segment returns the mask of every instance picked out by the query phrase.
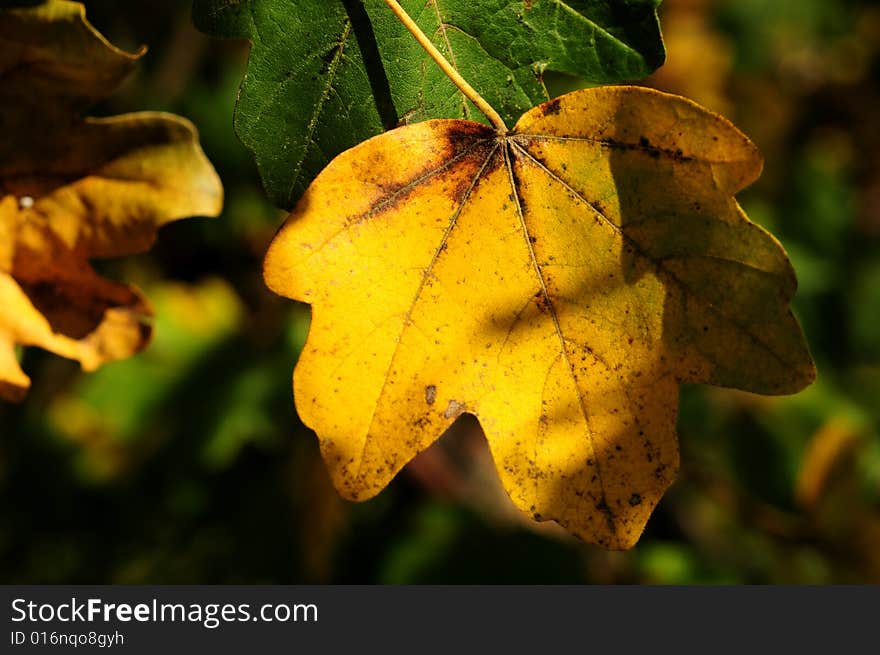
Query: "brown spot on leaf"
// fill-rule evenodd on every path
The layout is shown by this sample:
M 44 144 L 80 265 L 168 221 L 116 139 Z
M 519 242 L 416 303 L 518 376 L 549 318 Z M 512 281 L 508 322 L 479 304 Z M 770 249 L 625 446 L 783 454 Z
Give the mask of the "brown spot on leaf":
M 455 418 L 462 414 L 465 410 L 465 405 L 455 400 L 450 400 L 446 408 L 443 413 L 443 417 L 448 419 L 451 418 Z
M 643 152 L 654 159 L 659 159 L 661 156 L 670 158 L 678 162 L 685 162 L 692 161 L 694 158 L 690 156 L 685 156 L 681 148 L 662 148 L 651 144 L 649 140 L 645 136 L 640 136 L 638 143 L 629 142 L 612 138 L 604 138 L 599 141 L 606 147 L 617 150 L 638 151 Z
M 437 389 L 435 385 L 429 385 L 425 387 L 425 400 L 428 405 L 433 405 L 436 399 Z
M 539 290 L 534 296 L 533 299 L 534 303 L 540 312 L 546 314 L 550 314 L 552 311 L 552 305 L 547 295 L 543 290 Z
M 555 115 L 559 114 L 560 110 L 560 100 L 557 98 L 545 103 L 541 106 L 541 110 L 545 116 L 548 115 Z
M 472 146 L 475 141 L 482 140 L 492 141 L 494 134 L 493 129 L 487 126 L 469 121 L 455 121 L 446 131 L 445 137 L 447 141 L 452 147 L 451 156 L 458 154 Z

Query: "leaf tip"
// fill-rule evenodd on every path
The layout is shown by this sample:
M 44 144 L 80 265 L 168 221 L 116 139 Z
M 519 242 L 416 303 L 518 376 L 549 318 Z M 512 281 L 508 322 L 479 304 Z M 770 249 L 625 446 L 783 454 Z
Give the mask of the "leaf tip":
M 23 373 L 15 362 L 13 369 L 0 372 L 0 400 L 18 404 L 24 401 L 31 386 L 31 381 L 29 377 Z
M 147 50 L 146 45 L 141 45 L 138 50 L 132 53 L 126 51 L 114 45 L 88 20 L 86 7 L 83 3 L 64 0 L 50 0 L 46 5 L 69 6 L 76 14 L 78 19 L 82 24 L 84 28 L 110 52 L 114 55 L 124 58 L 129 59 L 133 62 L 140 58 Z

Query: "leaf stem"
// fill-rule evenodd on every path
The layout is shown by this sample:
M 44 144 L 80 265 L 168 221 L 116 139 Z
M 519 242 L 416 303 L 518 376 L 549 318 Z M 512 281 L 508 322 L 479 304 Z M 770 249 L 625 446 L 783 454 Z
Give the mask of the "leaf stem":
M 503 119 L 498 113 L 458 72 L 435 46 L 396 0 L 385 0 L 386 4 L 419 43 L 456 86 L 486 117 L 499 133 L 506 134 L 508 129 Z

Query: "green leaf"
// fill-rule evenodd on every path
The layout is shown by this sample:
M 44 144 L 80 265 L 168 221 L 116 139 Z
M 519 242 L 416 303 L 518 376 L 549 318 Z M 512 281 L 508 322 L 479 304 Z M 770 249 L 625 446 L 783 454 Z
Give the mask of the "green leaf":
M 397 124 L 435 118 L 462 118 L 485 121 L 477 109 L 455 88 L 380 0 L 194 0 L 193 18 L 200 30 L 218 37 L 249 39 L 253 47 L 238 99 L 234 125 L 239 138 L 254 155 L 267 192 L 278 206 L 291 208 L 311 180 L 335 155 Z M 541 76 L 547 70 L 569 73 L 595 83 L 610 83 L 643 78 L 664 62 L 665 54 L 656 13 L 659 0 L 404 0 L 401 4 L 452 63 L 510 125 L 530 107 L 548 98 Z
M 375 101 L 363 54 L 353 33 L 353 22 L 341 1 L 240 0 L 231 3 L 226 0 L 195 0 L 194 17 L 197 27 L 212 35 L 251 39 L 252 48 L 247 70 L 240 88 L 234 120 L 236 133 L 255 158 L 265 187 L 272 201 L 280 207 L 290 207 L 312 179 L 332 157 L 356 143 L 383 131 L 383 124 Z

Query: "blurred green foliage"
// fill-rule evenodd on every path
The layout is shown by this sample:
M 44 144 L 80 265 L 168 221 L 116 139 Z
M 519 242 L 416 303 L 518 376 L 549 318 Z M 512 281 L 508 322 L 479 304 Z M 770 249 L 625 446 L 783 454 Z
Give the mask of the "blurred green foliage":
M 119 262 L 101 262 L 101 271 L 139 283 L 156 307 L 156 337 L 149 351 L 84 376 L 74 364 L 33 349 L 23 355 L 35 386 L 22 406 L 0 405 L 0 577 L 4 583 L 665 583 L 880 583 L 880 140 L 875 114 L 880 102 L 880 7 L 864 1 L 667 0 L 660 11 L 669 50 L 668 63 L 646 83 L 689 96 L 727 115 L 757 143 L 766 157 L 765 174 L 739 198 L 749 215 L 776 233 L 792 257 L 801 285 L 794 302 L 820 369 L 817 383 L 797 396 L 770 398 L 703 386 L 683 389 L 679 423 L 683 469 L 634 549 L 620 554 L 582 545 L 549 524 L 531 524 L 510 507 L 499 486 L 475 420 L 463 420 L 373 500 L 357 505 L 340 500 L 328 483 L 313 435 L 298 422 L 290 396 L 292 368 L 308 327 L 308 308 L 275 297 L 261 284 L 261 257 L 281 217 L 264 198 L 253 163 L 232 132 L 233 100 L 247 60 L 246 43 L 210 40 L 192 28 L 187 3 L 176 0 L 119 2 L 86 2 L 90 19 L 115 43 L 132 49 L 144 42 L 151 47 L 137 75 L 97 113 L 165 108 L 193 119 L 226 187 L 226 210 L 220 219 L 184 221 L 164 228 L 153 252 Z M 571 88 L 576 80 L 553 79 L 553 89 Z

